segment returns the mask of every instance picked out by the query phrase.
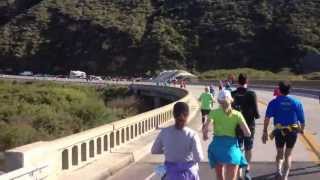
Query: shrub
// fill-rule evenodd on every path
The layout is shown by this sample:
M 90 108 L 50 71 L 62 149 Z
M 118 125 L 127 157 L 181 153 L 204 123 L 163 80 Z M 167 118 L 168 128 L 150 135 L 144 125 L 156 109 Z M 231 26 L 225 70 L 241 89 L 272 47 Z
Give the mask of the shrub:
M 120 97 L 125 97 L 129 95 L 129 91 L 128 88 L 124 87 L 121 87 L 111 86 L 112 87 L 108 87 L 104 90 L 103 95 L 105 101 L 107 102 L 108 100 Z
M 13 147 L 18 146 L 22 144 L 25 144 L 30 143 L 34 141 L 40 140 L 40 137 L 45 140 L 46 139 L 46 135 L 38 131 L 37 131 L 31 126 L 27 124 L 23 124 L 19 123 L 20 124 L 1 124 L 0 127 L 0 150 L 2 151 L 8 148 L 9 147 Z
M 0 151 L 40 140 L 50 140 L 56 138 L 61 137 L 75 133 L 120 119 L 127 116 L 134 115 L 139 112 L 139 100 L 134 97 L 129 97 L 128 89 L 124 87 L 111 87 L 98 91 L 94 87 L 90 87 L 77 85 L 67 85 L 50 83 L 34 82 L 22 82 L 0 81 Z

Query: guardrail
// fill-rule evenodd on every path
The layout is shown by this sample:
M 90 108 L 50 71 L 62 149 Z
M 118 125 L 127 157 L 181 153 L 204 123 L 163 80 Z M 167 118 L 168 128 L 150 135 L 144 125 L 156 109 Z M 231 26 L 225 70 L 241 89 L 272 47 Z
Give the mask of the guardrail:
M 289 80 L 295 88 L 312 89 L 320 89 L 320 80 L 295 80 L 291 81 Z M 258 85 L 275 86 L 282 80 L 249 80 L 250 82 L 250 84 Z M 199 80 L 192 83 L 197 84 L 209 84 L 213 82 L 217 85 L 220 80 Z
M 309 81 L 311 80 L 306 80 L 304 81 L 291 81 L 293 87 L 292 89 L 292 93 L 294 94 L 311 97 L 315 98 L 319 98 L 320 94 L 320 81 L 318 80 Z M 251 88 L 265 90 L 271 90 L 273 91 L 274 89 L 280 81 L 281 80 L 251 80 L 249 84 Z M 212 81 L 206 80 L 201 80 L 196 82 L 192 82 L 191 84 L 198 85 L 210 85 L 210 83 L 215 83 L 213 84 L 218 85 L 219 80 L 210 80 Z
M 0 180 L 31 179 L 55 179 L 62 174 L 83 167 L 92 162 L 100 158 L 127 143 L 135 140 L 142 136 L 147 134 L 167 122 L 173 119 L 172 110 L 175 102 L 167 105 L 144 113 L 86 131 L 66 137 L 47 142 L 39 142 L 13 149 L 6 152 L 7 160 L 11 169 L 20 168 L 0 176 Z M 171 93 L 177 96 L 177 100 L 185 102 L 189 104 L 191 101 L 191 95 L 185 90 L 169 87 L 163 87 L 140 85 L 132 85 L 132 88 L 147 90 L 163 93 L 164 92 Z
M 34 179 L 39 180 L 46 179 L 48 176 L 48 165 L 41 165 L 38 167 L 34 167 L 22 168 L 6 174 L 4 174 L 0 176 L 1 180 L 32 180 Z

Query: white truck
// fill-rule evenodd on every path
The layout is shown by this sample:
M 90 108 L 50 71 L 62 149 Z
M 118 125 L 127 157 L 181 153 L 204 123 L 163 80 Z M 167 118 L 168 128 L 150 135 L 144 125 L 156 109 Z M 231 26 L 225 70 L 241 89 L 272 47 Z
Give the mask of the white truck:
M 70 71 L 69 78 L 72 79 L 86 79 L 87 76 L 85 72 L 81 71 Z

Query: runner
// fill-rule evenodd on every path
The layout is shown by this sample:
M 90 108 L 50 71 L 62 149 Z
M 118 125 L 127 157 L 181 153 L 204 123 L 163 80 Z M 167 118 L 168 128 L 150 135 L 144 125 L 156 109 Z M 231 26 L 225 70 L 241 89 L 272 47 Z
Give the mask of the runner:
M 183 82 L 183 88 L 186 89 L 186 84 L 187 84 L 186 80 L 181 81 Z
M 172 80 L 174 87 L 176 87 L 177 80 L 175 79 Z
M 201 103 L 201 110 L 202 122 L 203 124 L 206 120 L 207 116 L 210 112 L 213 106 L 214 100 L 214 99 L 212 95 L 209 91 L 209 88 L 207 87 L 205 87 L 205 92 L 200 95 L 199 100 Z
M 228 82 L 225 84 L 225 90 L 227 90 L 231 92 L 232 92 L 231 84 Z
M 248 164 L 238 145 L 238 141 L 236 135 L 236 127 L 240 126 L 246 137 L 250 137 L 251 133 L 249 128 L 246 123 L 242 115 L 239 111 L 233 110 L 231 105 L 233 100 L 230 91 L 222 90 L 218 96 L 218 101 L 221 106 L 217 109 L 211 111 L 208 117 L 209 121 L 206 122 L 202 128 L 203 132 L 203 136 L 204 140 L 208 140 L 208 128 L 211 122 L 213 123 L 214 133 L 213 140 L 209 146 L 208 151 L 208 157 L 211 168 L 215 168 L 216 174 L 218 180 L 236 180 L 239 167 L 244 167 Z
M 274 91 L 273 96 L 277 97 L 281 95 L 279 88 L 278 87 L 274 89 Z
M 248 90 L 247 85 L 248 87 L 248 79 L 246 75 L 244 74 L 240 74 L 238 78 L 239 87 L 233 92 L 232 91 L 232 95 L 234 99 L 233 107 L 237 110 L 241 112 L 245 119 L 249 127 L 251 132 L 251 136 L 249 137 L 244 137 L 241 131 L 237 132 L 240 148 L 245 151 L 245 155 L 247 160 L 249 164 L 248 165 L 244 170 L 244 179 L 249 180 L 251 179 L 250 170 L 250 164 L 252 157 L 252 152 L 254 139 L 255 129 L 255 119 L 257 119 L 260 117 L 258 109 L 256 93 L 254 91 Z M 242 170 L 239 171 L 239 176 L 242 177 Z
M 219 83 L 219 91 L 223 90 L 224 84 L 222 80 L 220 80 Z
M 275 142 L 277 150 L 276 162 L 277 168 L 277 178 L 280 179 L 287 180 L 290 171 L 291 163 L 291 154 L 297 139 L 298 133 L 303 133 L 305 125 L 305 121 L 303 107 L 300 101 L 290 96 L 288 96 L 290 92 L 291 86 L 289 83 L 283 82 L 279 82 L 279 88 L 281 95 L 276 98 L 270 102 L 267 108 L 263 132 L 262 140 L 265 145 L 268 139 L 268 126 L 271 118 L 273 118 L 275 128 L 270 135 L 271 139 L 275 138 Z
M 182 79 L 179 80 L 180 86 L 180 88 L 184 88 L 183 81 Z
M 214 84 L 213 83 L 209 86 L 209 90 L 213 97 L 215 96 Z
M 173 113 L 175 120 L 175 125 L 169 127 L 162 130 L 159 135 L 155 141 L 151 150 L 152 154 L 164 154 L 165 158 L 165 164 L 166 170 L 164 180 L 200 180 L 198 173 L 199 169 L 198 163 L 204 159 L 203 153 L 200 141 L 200 139 L 195 131 L 185 126 L 189 115 L 189 108 L 187 104 L 182 102 L 179 102 L 174 105 Z

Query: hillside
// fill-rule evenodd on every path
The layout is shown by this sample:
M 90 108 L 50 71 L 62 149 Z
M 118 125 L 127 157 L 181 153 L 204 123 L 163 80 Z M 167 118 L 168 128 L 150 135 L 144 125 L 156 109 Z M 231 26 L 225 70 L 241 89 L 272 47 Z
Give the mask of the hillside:
M 0 69 L 12 69 L 17 72 L 28 69 L 41 73 L 65 73 L 72 69 L 82 69 L 90 73 L 105 74 L 139 74 L 144 73 L 149 69 L 153 72 L 160 69 L 182 68 L 201 72 L 212 69 L 243 67 L 247 67 L 277 71 L 284 67 L 292 68 L 297 72 L 302 72 L 303 57 L 309 53 L 320 53 L 320 2 L 316 0 L 192 0 L 185 1 L 153 0 L 128 0 L 124 1 L 114 0 L 27 0 L 5 0 L 0 3 L 0 55 Z M 16 3 L 3 3 L 7 1 Z

